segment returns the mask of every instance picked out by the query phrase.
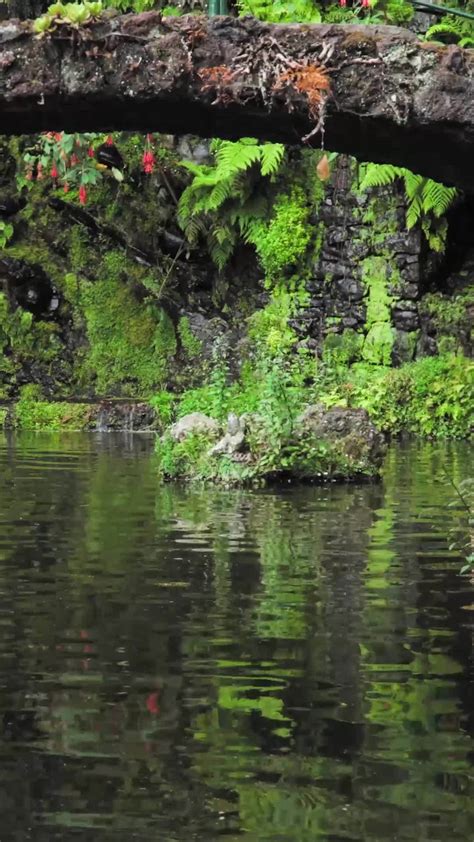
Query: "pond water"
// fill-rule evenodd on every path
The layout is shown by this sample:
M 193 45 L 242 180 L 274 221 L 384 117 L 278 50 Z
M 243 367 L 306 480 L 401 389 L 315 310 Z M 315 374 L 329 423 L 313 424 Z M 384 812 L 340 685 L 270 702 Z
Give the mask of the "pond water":
M 447 545 L 458 512 L 448 506 L 455 493 L 449 483 L 474 474 L 474 453 L 468 444 L 394 446 L 388 455 L 383 484 L 226 491 L 157 484 L 152 440 L 146 436 L 25 434 L 0 438 L 0 840 L 185 842 L 217 840 L 307 842 L 314 840 L 472 842 L 474 835 L 474 670 L 473 666 L 474 586 L 458 573 L 462 561 Z

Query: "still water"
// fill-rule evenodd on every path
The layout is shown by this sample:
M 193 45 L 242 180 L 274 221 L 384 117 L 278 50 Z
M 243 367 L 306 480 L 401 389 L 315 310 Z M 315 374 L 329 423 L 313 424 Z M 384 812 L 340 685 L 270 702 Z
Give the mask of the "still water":
M 458 517 L 446 472 L 456 481 L 474 473 L 474 450 L 468 444 L 395 446 L 388 455 L 384 484 L 229 491 L 157 484 L 152 440 L 145 436 L 24 434 L 0 439 L 0 841 L 173 842 L 251 841 L 304 842 L 315 840 L 465 842 L 474 840 L 474 670 L 473 666 L 474 586 L 458 575 L 460 557 L 448 548 L 448 533 Z

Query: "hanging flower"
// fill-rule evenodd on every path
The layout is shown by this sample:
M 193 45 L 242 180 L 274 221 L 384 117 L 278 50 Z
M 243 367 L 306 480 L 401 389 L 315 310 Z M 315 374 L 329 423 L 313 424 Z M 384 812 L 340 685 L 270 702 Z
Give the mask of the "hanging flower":
M 143 169 L 146 174 L 150 174 L 154 171 L 156 160 L 152 149 L 146 149 L 143 155 L 142 161 L 143 163 Z
M 369 8 L 370 6 L 370 0 L 361 0 L 361 4 L 363 8 Z
M 87 153 L 89 158 L 94 158 L 95 156 L 95 152 L 92 146 L 90 146 Z
M 50 173 L 52 179 L 57 179 L 59 174 L 58 171 L 57 167 L 55 163 L 53 163 Z
M 37 168 L 37 180 L 39 181 L 43 179 L 43 165 L 40 163 L 38 163 Z
M 26 180 L 31 181 L 33 180 L 33 173 L 31 169 L 28 169 L 25 174 L 25 176 Z
M 72 167 L 76 166 L 79 162 L 79 158 L 78 157 L 74 152 L 71 157 L 70 162 L 71 167 Z
M 63 191 L 66 195 L 69 192 L 70 188 L 69 184 L 66 181 L 63 186 Z
M 79 201 L 81 205 L 85 205 L 87 202 L 87 192 L 86 188 L 82 183 L 79 189 Z
M 346 7 L 347 3 L 347 0 L 339 0 L 339 3 L 340 7 Z
M 105 142 L 106 144 L 106 145 L 110 146 L 114 145 L 114 141 L 112 135 L 109 134 Z

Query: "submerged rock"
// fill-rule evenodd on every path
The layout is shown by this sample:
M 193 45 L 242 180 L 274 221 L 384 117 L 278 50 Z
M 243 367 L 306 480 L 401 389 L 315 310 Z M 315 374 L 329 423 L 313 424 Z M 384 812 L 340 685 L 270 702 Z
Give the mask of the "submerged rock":
M 220 430 L 218 422 L 212 418 L 200 412 L 195 412 L 184 416 L 171 426 L 168 431 L 169 436 L 176 442 L 182 441 L 191 435 L 198 434 L 204 435 L 210 437 L 217 437 Z

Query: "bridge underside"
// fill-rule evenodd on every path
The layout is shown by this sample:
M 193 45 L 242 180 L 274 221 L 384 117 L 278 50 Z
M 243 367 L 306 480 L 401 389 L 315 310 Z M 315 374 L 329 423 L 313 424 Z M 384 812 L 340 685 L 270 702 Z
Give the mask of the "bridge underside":
M 29 22 L 9 21 L 0 26 L 0 133 L 19 134 L 49 130 L 86 131 L 134 130 L 233 138 L 249 136 L 292 144 L 305 143 L 355 155 L 361 160 L 382 161 L 404 166 L 449 184 L 474 192 L 474 51 L 422 43 L 412 33 L 394 27 L 323 25 L 268 25 L 253 19 L 187 17 L 163 19 L 158 11 L 139 15 L 111 16 L 77 30 L 64 26 L 40 39 L 33 34 Z

